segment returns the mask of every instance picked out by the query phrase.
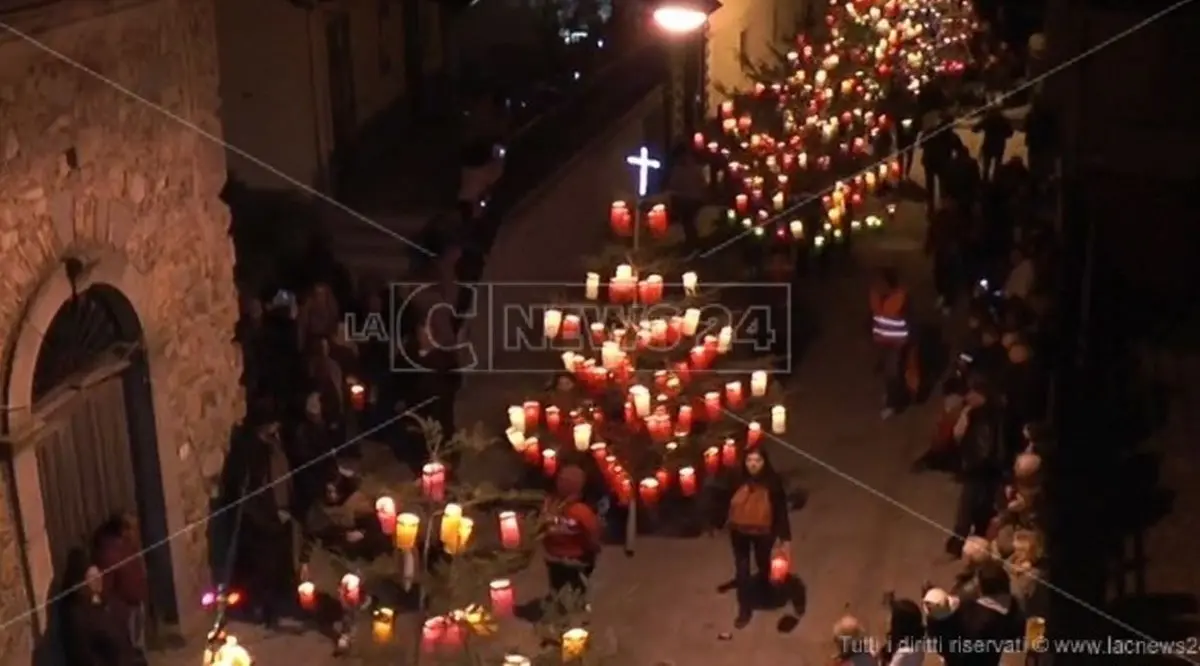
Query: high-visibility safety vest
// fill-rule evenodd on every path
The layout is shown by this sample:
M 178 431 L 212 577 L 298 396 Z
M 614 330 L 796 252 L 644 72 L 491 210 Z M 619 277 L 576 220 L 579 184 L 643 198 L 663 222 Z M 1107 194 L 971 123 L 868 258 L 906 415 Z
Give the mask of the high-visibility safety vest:
M 907 303 L 907 292 L 903 289 L 897 289 L 886 293 L 875 291 L 871 292 L 870 303 L 873 317 L 872 326 L 872 334 L 876 343 L 887 345 L 900 345 L 907 342 L 909 335 L 909 327 L 905 315 Z

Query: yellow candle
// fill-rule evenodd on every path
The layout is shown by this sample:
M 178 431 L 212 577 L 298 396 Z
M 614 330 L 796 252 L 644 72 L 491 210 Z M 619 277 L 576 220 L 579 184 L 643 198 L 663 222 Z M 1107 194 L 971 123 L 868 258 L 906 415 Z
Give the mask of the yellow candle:
M 402 513 L 397 518 L 397 525 L 394 539 L 396 547 L 401 550 L 412 550 L 415 546 L 420 524 L 420 518 L 416 514 L 410 513 Z
M 440 540 L 449 547 L 456 542 L 460 524 L 462 520 L 462 509 L 460 505 L 452 503 L 446 505 L 444 509 L 440 527 Z
M 587 630 L 580 628 L 574 628 L 562 633 L 561 642 L 562 647 L 561 652 L 563 661 L 570 661 L 581 658 L 586 650 L 589 636 Z

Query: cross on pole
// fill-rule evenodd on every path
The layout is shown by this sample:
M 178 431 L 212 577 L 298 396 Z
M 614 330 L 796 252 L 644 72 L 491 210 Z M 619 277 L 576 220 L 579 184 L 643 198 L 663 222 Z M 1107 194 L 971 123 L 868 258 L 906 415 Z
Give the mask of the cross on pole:
M 637 191 L 639 198 L 646 196 L 648 189 L 648 176 L 651 169 L 656 170 L 660 169 L 662 165 L 660 161 L 655 159 L 651 159 L 648 147 L 642 146 L 637 155 L 626 157 L 627 164 L 638 168 L 638 189 Z

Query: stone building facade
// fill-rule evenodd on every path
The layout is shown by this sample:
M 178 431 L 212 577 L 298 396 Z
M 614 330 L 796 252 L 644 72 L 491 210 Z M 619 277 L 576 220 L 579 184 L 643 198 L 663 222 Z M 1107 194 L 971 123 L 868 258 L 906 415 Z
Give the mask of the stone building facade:
M 66 0 L 36 10 L 6 12 L 0 1 L 0 47 L 0 303 L 0 346 L 2 350 L 4 471 L 0 483 L 0 664 L 29 664 L 34 642 L 48 625 L 43 607 L 56 593 L 50 584 L 61 576 L 50 556 L 47 521 L 57 508 L 46 501 L 45 485 L 54 472 L 45 470 L 43 453 L 29 435 L 41 427 L 34 383 L 46 330 L 72 295 L 102 289 L 126 303 L 136 316 L 149 388 L 142 412 L 153 412 L 148 440 L 155 443 L 161 497 L 153 498 L 171 543 L 167 569 L 178 608 L 164 611 L 176 617 L 186 630 L 195 625 L 198 595 L 208 582 L 206 519 L 215 478 L 219 476 L 231 431 L 245 410 L 238 384 L 242 361 L 232 340 L 237 311 L 228 211 L 218 197 L 226 177 L 225 154 L 220 142 L 217 54 L 212 0 Z M 76 270 L 63 269 L 69 257 Z

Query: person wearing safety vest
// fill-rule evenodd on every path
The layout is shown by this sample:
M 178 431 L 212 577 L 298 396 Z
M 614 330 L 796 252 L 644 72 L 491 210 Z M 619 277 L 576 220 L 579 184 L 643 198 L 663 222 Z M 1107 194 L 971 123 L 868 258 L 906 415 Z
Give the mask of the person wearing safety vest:
M 881 270 L 876 284 L 870 292 L 870 305 L 872 316 L 872 336 L 878 351 L 877 368 L 883 372 L 885 396 L 885 405 L 880 417 L 887 419 L 904 406 L 918 391 L 920 379 L 916 345 L 912 344 L 914 337 L 909 318 L 908 291 L 900 285 L 896 269 L 888 267 Z

